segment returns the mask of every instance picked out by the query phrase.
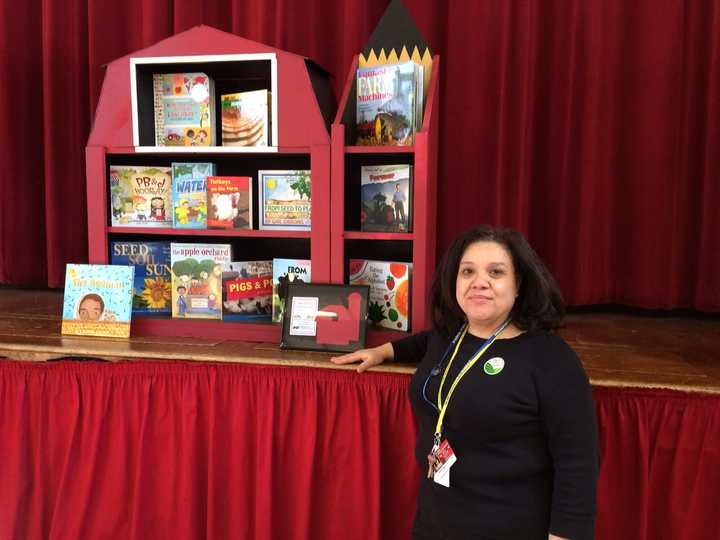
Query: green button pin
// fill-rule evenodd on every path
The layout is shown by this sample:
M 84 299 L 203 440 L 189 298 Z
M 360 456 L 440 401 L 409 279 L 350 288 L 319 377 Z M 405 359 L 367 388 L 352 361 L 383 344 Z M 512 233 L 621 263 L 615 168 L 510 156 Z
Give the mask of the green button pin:
M 483 368 L 485 373 L 489 375 L 496 375 L 500 373 L 504 369 L 505 363 L 504 359 L 499 357 L 495 357 L 490 359 L 485 362 Z

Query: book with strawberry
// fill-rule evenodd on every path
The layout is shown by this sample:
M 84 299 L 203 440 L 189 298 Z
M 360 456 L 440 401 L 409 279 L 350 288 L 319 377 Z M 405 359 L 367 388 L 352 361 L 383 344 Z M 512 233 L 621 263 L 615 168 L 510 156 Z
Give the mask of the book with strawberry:
M 375 325 L 399 331 L 408 331 L 410 327 L 410 279 L 412 264 L 405 262 L 394 262 L 357 259 L 350 259 L 349 264 L 349 284 L 370 285 L 370 292 L 368 308 L 368 319 Z

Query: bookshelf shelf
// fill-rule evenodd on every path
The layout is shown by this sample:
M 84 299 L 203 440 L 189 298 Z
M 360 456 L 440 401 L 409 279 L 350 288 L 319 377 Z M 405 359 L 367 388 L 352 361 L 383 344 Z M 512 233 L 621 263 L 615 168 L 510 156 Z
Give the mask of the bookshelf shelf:
M 355 90 L 358 61 L 356 56 L 347 76 L 345 86 L 335 119 L 331 128 L 331 280 L 336 283 L 347 283 L 350 258 L 413 263 L 410 284 L 410 332 L 429 328 L 430 322 L 426 299 L 431 277 L 434 271 L 436 250 L 437 153 L 438 141 L 439 74 L 440 60 L 436 55 L 433 59 L 430 81 L 425 93 L 426 97 L 421 130 L 417 131 L 413 146 L 356 146 L 354 129 L 356 121 Z M 410 233 L 360 232 L 360 168 L 365 165 L 388 165 L 407 164 L 412 166 L 412 225 Z M 368 345 L 372 346 L 408 335 L 404 332 L 388 330 L 368 330 Z
M 345 146 L 345 153 L 350 154 L 375 154 L 379 155 L 386 154 L 413 154 L 415 150 L 414 145 L 408 145 L 404 146 Z
M 330 282 L 330 147 L 329 126 L 334 106 L 327 73 L 306 58 L 205 26 L 198 26 L 108 64 L 94 123 L 86 149 L 86 156 L 89 263 L 108 264 L 110 260 L 110 241 L 160 241 L 192 243 L 231 244 L 234 260 L 255 260 L 275 258 L 311 259 L 313 281 Z M 257 227 L 258 205 L 257 170 L 310 170 L 312 181 L 312 222 L 310 231 L 235 230 L 155 228 L 110 226 L 109 171 L 111 166 L 126 165 L 169 167 L 173 161 L 216 163 L 217 175 L 253 177 L 253 226 Z M 153 74 L 192 72 L 206 72 L 215 82 L 215 140 L 221 140 L 219 94 L 265 89 L 272 92 L 271 147 L 200 146 L 184 147 L 154 147 L 154 115 L 151 86 Z M 132 318 L 131 335 L 160 336 L 165 335 L 276 342 L 281 338 L 279 325 L 229 321 L 139 316 Z
M 412 241 L 416 238 L 413 233 L 386 233 L 376 232 L 354 231 L 345 231 L 343 234 L 343 238 L 349 240 L 389 240 Z
M 168 236 L 188 236 L 211 237 L 260 238 L 295 239 L 301 238 L 311 239 L 311 232 L 307 231 L 274 231 L 268 230 L 202 229 L 157 228 L 129 227 L 113 227 L 111 226 L 107 228 L 107 234 L 131 235 Z

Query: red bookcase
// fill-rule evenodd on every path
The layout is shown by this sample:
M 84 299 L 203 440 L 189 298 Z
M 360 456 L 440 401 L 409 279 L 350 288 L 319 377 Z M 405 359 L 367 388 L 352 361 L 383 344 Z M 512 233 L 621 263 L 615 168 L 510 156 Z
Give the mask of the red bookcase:
M 354 60 L 347 77 L 341 101 L 331 131 L 331 228 L 331 277 L 333 282 L 340 283 L 348 282 L 348 259 L 355 258 L 409 262 L 413 264 L 411 279 L 410 332 L 414 332 L 428 328 L 430 323 L 426 299 L 430 280 L 435 269 L 436 242 L 437 163 L 439 96 L 438 92 L 439 56 L 434 56 L 431 77 L 427 88 L 422 127 L 416 135 L 413 146 L 354 146 L 356 111 L 356 74 L 358 59 Z M 359 222 L 360 168 L 364 165 L 399 164 L 413 165 L 413 204 L 411 233 L 381 233 L 361 231 Z M 374 345 L 408 335 L 404 332 L 372 330 L 368 332 L 368 345 Z
M 305 58 L 205 26 L 198 26 L 108 64 L 93 127 L 86 149 L 89 263 L 109 263 L 109 242 L 114 240 L 165 241 L 208 243 L 231 243 L 235 260 L 282 258 L 311 258 L 313 282 L 331 281 L 330 236 L 330 141 L 328 127 L 334 107 L 326 73 Z M 211 161 L 216 164 L 217 174 L 250 176 L 254 177 L 255 211 L 257 217 L 257 171 L 263 169 L 310 169 L 312 181 L 312 224 L 310 232 L 253 230 L 237 231 L 113 227 L 109 216 L 108 179 L 110 165 L 170 166 L 171 161 Z M 270 147 L 155 147 L 151 89 L 152 73 L 203 71 L 216 81 L 216 118 L 219 119 L 219 97 L 221 93 L 260 84 L 273 92 L 273 135 Z M 279 325 L 137 316 L 133 315 L 131 335 L 167 335 L 280 342 Z

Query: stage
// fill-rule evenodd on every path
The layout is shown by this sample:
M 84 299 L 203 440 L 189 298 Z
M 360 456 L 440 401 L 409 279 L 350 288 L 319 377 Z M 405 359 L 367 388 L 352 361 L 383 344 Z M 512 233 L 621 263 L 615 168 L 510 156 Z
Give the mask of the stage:
M 593 386 L 651 388 L 720 394 L 720 317 L 688 317 L 606 313 L 571 313 L 560 332 L 580 357 Z M 23 290 L 2 288 L 0 292 L 0 356 L 16 360 L 40 361 L 63 358 L 94 358 L 113 361 L 140 359 L 207 361 L 299 366 L 344 370 L 352 370 L 353 366 L 335 366 L 329 362 L 330 354 L 279 350 L 277 344 L 179 338 L 132 337 L 128 340 L 60 336 L 60 321 L 63 292 L 56 290 Z M 374 369 L 381 372 L 412 373 L 415 369 L 412 365 L 388 364 Z
M 421 473 L 412 459 L 416 428 L 406 389 L 414 366 L 389 363 L 362 375 L 329 362 L 329 354 L 278 350 L 278 345 L 174 338 L 95 339 L 60 336 L 61 292 L 0 289 L 0 418 L 0 538 L 101 538 L 194 540 L 198 538 L 274 540 L 377 540 L 408 537 Z M 716 497 L 720 476 L 720 321 L 715 318 L 690 318 L 601 313 L 571 314 L 561 333 L 579 355 L 591 380 L 597 416 L 601 468 L 598 481 L 596 539 L 661 539 L 716 540 L 720 534 Z

